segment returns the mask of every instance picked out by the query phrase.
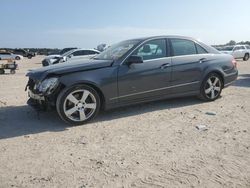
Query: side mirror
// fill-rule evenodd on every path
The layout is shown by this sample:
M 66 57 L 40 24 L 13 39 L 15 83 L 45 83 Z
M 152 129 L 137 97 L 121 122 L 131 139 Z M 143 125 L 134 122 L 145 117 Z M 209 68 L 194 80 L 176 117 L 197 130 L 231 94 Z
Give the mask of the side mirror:
M 129 65 L 134 64 L 139 64 L 143 63 L 143 58 L 140 56 L 135 55 L 131 55 L 127 60 L 127 64 Z

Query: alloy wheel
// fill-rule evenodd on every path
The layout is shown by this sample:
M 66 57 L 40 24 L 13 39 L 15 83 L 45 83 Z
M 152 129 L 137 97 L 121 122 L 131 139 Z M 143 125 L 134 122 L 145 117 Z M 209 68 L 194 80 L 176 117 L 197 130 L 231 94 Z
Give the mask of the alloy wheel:
M 72 91 L 72 92 L 68 94 L 64 101 L 63 108 L 64 114 L 65 112 L 66 117 L 75 122 L 78 122 L 87 120 L 95 113 L 97 106 L 96 98 L 95 98 L 94 94 L 89 91 L 85 89 L 80 89 L 78 90 Z
M 222 89 L 222 84 L 220 79 L 216 76 L 212 76 L 208 78 L 206 83 L 205 86 L 205 93 L 206 97 L 212 100 L 216 99 L 219 96 Z

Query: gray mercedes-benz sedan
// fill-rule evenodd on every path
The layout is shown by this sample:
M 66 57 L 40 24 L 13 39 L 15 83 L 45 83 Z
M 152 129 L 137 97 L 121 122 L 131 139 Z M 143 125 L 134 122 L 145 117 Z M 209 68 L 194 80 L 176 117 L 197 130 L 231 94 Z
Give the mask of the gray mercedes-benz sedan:
M 144 102 L 174 97 L 189 96 L 197 96 L 206 101 L 214 101 L 219 97 L 223 88 L 229 85 L 237 78 L 238 72 L 236 66 L 236 62 L 231 55 L 222 54 L 215 49 L 203 43 L 191 38 L 176 36 L 157 36 L 123 41 L 110 47 L 100 54 L 89 60 L 78 60 L 74 62 L 54 65 L 35 70 L 28 73 L 29 80 L 27 85 L 29 96 L 28 104 L 45 109 L 49 107 L 55 108 L 62 119 L 67 122 L 73 125 L 82 124 L 94 118 L 101 109 L 107 110 L 112 108 Z

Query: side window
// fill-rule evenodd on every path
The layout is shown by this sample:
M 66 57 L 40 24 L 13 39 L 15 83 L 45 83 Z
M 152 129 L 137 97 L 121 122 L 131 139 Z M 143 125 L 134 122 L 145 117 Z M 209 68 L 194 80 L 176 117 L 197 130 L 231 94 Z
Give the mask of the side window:
M 192 41 L 184 39 L 171 39 L 171 40 L 173 51 L 174 56 L 189 55 L 196 54 L 196 50 L 195 43 Z
M 86 55 L 89 55 L 98 54 L 96 51 L 88 50 L 86 51 Z
M 196 44 L 197 52 L 199 54 L 204 54 L 208 53 L 205 49 L 198 44 Z
M 240 46 L 242 47 L 240 48 L 244 50 L 246 48 L 244 46 Z
M 133 53 L 133 55 L 143 56 L 143 60 L 148 60 L 153 59 L 162 58 L 167 56 L 166 49 L 166 40 L 164 39 L 155 39 L 157 40 L 153 40 L 146 43 Z
M 250 46 L 246 46 L 246 49 L 250 49 Z
M 79 56 L 86 55 L 85 50 L 80 50 L 73 52 L 73 56 Z
M 235 46 L 234 51 L 240 50 L 240 47 L 236 47 Z

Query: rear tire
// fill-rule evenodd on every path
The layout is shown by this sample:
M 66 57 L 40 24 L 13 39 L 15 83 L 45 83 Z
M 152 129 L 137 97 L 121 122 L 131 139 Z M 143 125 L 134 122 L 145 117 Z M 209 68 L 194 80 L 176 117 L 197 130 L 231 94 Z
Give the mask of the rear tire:
M 58 113 L 62 120 L 63 120 L 71 125 L 81 125 L 93 119 L 99 113 L 101 105 L 100 98 L 96 90 L 86 85 L 76 85 L 78 86 L 73 86 L 69 88 L 64 89 L 59 95 L 56 102 L 56 108 Z
M 205 101 L 213 101 L 219 98 L 221 94 L 223 86 L 223 82 L 221 77 L 216 73 L 211 73 L 207 75 L 203 81 L 200 89 L 200 93 L 199 98 Z
M 4 74 L 5 73 L 4 69 L 0 69 L 0 74 Z
M 16 60 L 20 60 L 21 58 L 18 56 L 15 57 Z
M 243 59 L 244 61 L 248 61 L 249 57 L 249 55 L 250 54 L 246 53 Z
M 15 74 L 17 72 L 14 70 L 10 70 L 10 74 Z

